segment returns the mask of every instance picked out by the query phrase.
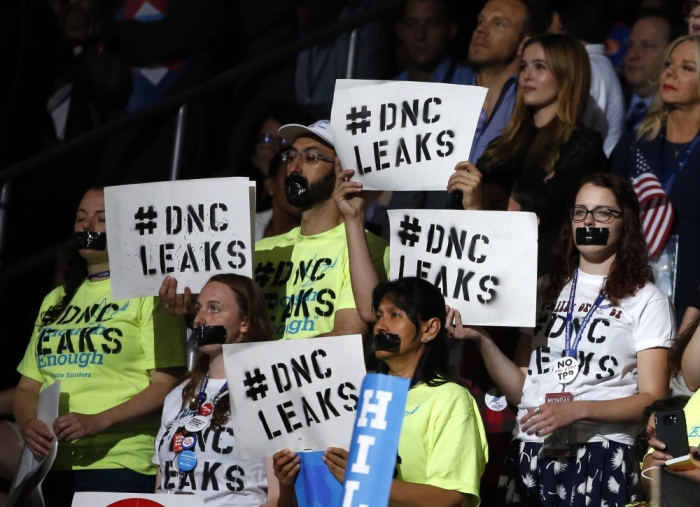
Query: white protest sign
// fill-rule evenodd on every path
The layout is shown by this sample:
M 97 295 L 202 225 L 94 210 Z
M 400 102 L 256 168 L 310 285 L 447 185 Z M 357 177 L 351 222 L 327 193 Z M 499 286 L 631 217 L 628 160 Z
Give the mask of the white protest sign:
M 57 443 L 54 438 L 50 454 L 38 460 L 25 443 L 22 451 L 19 464 L 8 495 L 7 506 L 19 505 L 26 507 L 44 507 L 44 501 L 40 486 L 54 462 L 57 452 Z M 59 406 L 61 382 L 57 381 L 47 387 L 40 393 L 37 408 L 37 419 L 42 422 L 53 432 L 53 424 L 59 413 Z
M 335 148 L 343 167 L 357 170 L 353 180 L 362 182 L 366 190 L 444 190 L 457 162 L 468 160 L 475 132 L 487 89 L 475 86 L 413 82 L 384 82 L 337 80 L 335 90 L 331 116 L 331 127 Z
M 251 207 L 250 184 L 248 178 L 218 178 L 118 186 L 105 188 L 105 205 L 113 300 L 156 295 L 165 276 L 174 276 L 178 281 L 178 290 L 182 292 L 187 285 L 196 294 L 211 276 L 220 273 L 235 273 L 250 277 L 252 273 Z
M 117 493 L 95 492 L 76 492 L 73 499 L 72 507 L 203 507 L 204 503 L 202 498 L 196 495 L 145 494 L 135 493 Z
M 330 446 L 349 448 L 357 403 L 357 396 L 365 372 L 361 335 L 350 335 L 298 340 L 234 344 L 224 345 L 224 360 L 231 404 L 231 422 L 240 452 L 244 459 L 269 457 L 286 447 L 297 452 L 305 449 L 324 450 Z
M 459 310 L 464 324 L 533 327 L 535 323 L 537 276 L 537 221 L 536 214 L 521 212 L 444 210 L 389 210 L 391 232 L 390 243 L 391 279 L 415 276 L 428 280 L 441 290 L 448 305 Z

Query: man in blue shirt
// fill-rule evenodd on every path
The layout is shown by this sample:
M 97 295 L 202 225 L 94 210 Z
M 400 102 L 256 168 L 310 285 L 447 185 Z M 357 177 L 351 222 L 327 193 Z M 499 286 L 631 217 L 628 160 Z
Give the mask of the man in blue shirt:
M 627 100 L 626 130 L 636 130 L 648 112 L 652 99 L 658 88 L 658 81 L 663 65 L 663 59 L 666 48 L 670 42 L 680 35 L 685 26 L 662 12 L 649 10 L 642 13 L 632 27 L 628 43 L 629 47 L 625 57 L 624 74 L 629 88 Z
M 477 27 L 473 33 L 469 49 L 469 67 L 464 67 L 463 72 L 458 65 L 452 80 L 443 79 L 438 81 L 482 86 L 489 89 L 477 127 L 469 159 L 475 164 L 490 142 L 497 137 L 511 118 L 515 102 L 517 79 L 523 43 L 526 38 L 546 30 L 544 14 L 532 0 L 489 0 L 479 14 Z M 446 209 L 450 202 L 450 195 L 445 191 L 413 192 L 393 192 L 388 209 Z M 409 0 L 404 4 L 407 8 L 410 4 L 445 3 L 434 0 Z M 430 80 L 437 81 L 445 61 L 451 61 L 447 59 L 434 70 Z M 410 69 L 399 75 L 397 79 L 412 77 Z M 382 227 L 382 236 L 387 240 L 389 233 L 388 226 Z M 455 79 L 458 75 L 465 78 L 459 81 Z M 404 20 L 409 9 L 404 8 Z

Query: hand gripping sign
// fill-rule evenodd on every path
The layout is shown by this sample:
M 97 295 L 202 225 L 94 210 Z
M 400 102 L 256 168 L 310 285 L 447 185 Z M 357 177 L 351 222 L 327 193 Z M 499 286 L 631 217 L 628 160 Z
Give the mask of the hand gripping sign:
M 224 345 L 224 360 L 231 404 L 231 421 L 241 455 L 245 459 L 269 457 L 286 447 L 294 451 L 309 450 L 324 450 L 330 446 L 348 448 L 358 399 L 358 388 L 365 374 L 361 335 L 350 335 L 304 340 L 246 343 Z
M 157 295 L 163 279 L 167 276 L 174 276 L 179 282 L 178 288 L 181 292 L 187 286 L 196 294 L 210 277 L 219 273 L 234 273 L 252 277 L 252 237 L 254 237 L 254 189 L 247 178 L 220 178 L 118 186 L 105 188 L 105 212 L 107 223 L 107 242 L 109 251 L 113 299 L 121 299 Z
M 345 477 L 343 507 L 385 507 L 388 503 L 393 475 L 396 464 L 394 459 L 398 454 L 398 447 L 408 391 L 410 383 L 408 379 L 379 374 L 369 374 L 363 380 L 360 396 L 359 406 L 348 459 Z
M 343 168 L 357 170 L 353 180 L 363 182 L 365 190 L 444 190 L 457 162 L 468 160 L 472 143 L 487 90 L 483 87 L 434 83 L 337 80 L 331 116 L 331 126 L 335 147 Z
M 390 247 L 391 279 L 415 276 L 428 280 L 441 290 L 447 305 L 459 310 L 464 324 L 533 327 L 535 323 L 535 313 L 537 282 L 537 222 L 534 213 L 516 212 L 437 210 L 390 210 L 389 214 L 391 230 Z

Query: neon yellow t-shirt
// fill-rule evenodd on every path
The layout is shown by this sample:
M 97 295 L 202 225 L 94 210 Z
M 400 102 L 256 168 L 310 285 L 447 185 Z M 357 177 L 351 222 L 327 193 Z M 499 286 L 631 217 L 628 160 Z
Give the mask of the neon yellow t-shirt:
M 700 448 L 700 391 L 697 391 L 690 399 L 684 408 L 688 433 L 689 445 Z
M 279 339 L 296 339 L 313 337 L 333 331 L 335 311 L 356 307 L 352 291 L 349 270 L 349 261 L 345 226 L 342 224 L 326 232 L 311 236 L 302 236 L 300 226 L 285 234 L 263 239 L 255 244 L 255 280 L 264 293 L 268 303 L 268 314 L 273 326 L 273 335 Z M 366 231 L 371 257 L 380 279 L 385 281 L 389 272 L 389 243 Z
M 59 303 L 64 294 L 63 286 L 55 289 L 43 301 L 33 336 L 18 370 L 21 374 L 42 384 L 42 389 L 57 381 L 61 381 L 60 415 L 72 412 L 87 414 L 99 413 L 125 402 L 151 384 L 149 369 L 184 366 L 186 327 L 182 318 L 172 316 L 162 308 L 157 298 L 150 297 L 112 301 L 110 280 L 94 282 L 83 282 L 61 317 L 48 326 L 41 326 L 42 315 L 51 307 Z M 143 474 L 154 475 L 157 469 L 151 462 L 155 436 L 159 427 L 159 413 L 150 418 L 111 428 L 96 436 L 60 443 L 53 470 L 127 468 Z
M 488 446 L 484 428 L 476 401 L 467 389 L 454 383 L 446 383 L 434 388 L 421 383 L 409 390 L 399 444 L 400 461 L 397 467 L 399 480 L 438 487 L 446 490 L 457 491 L 474 496 L 476 500 L 470 507 L 477 507 L 480 502 L 480 482 L 488 457 Z

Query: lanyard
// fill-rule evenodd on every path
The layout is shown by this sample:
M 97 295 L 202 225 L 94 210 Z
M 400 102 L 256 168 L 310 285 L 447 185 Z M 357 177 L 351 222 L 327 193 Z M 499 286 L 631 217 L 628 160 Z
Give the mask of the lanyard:
M 578 274 L 578 269 L 574 272 L 567 310 L 566 321 L 565 348 L 565 355 L 574 358 L 576 357 L 578 347 L 582 337 L 585 328 L 588 324 L 594 312 L 601 305 L 605 295 L 601 292 L 596 299 L 587 314 L 584 318 L 576 334 L 573 344 L 571 342 L 573 327 L 573 320 L 572 315 L 575 302 L 575 297 Z
M 700 141 L 700 132 L 698 132 L 693 139 L 690 144 L 685 151 L 685 153 L 676 167 L 668 177 L 664 185 L 664 190 L 667 196 L 669 196 L 676 178 L 683 170 L 688 162 L 690 157 Z

